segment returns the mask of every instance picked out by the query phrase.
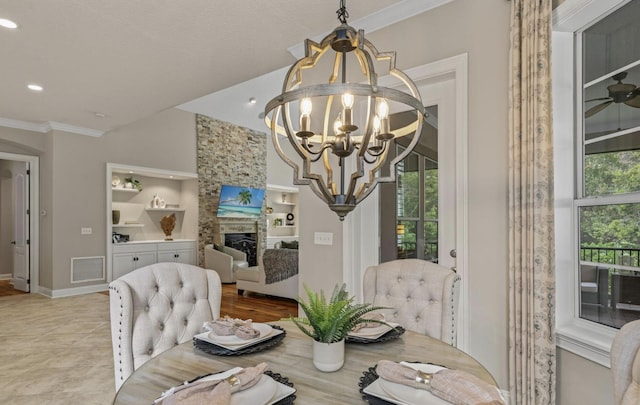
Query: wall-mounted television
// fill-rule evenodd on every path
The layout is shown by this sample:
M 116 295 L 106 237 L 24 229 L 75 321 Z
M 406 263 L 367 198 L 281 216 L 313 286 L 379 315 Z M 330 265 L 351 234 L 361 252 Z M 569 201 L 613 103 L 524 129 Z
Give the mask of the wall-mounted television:
M 261 214 L 263 201 L 265 196 L 265 189 L 227 185 L 222 185 L 220 193 L 220 200 L 217 213 L 217 217 L 230 218 L 246 218 L 255 219 L 260 218 Z

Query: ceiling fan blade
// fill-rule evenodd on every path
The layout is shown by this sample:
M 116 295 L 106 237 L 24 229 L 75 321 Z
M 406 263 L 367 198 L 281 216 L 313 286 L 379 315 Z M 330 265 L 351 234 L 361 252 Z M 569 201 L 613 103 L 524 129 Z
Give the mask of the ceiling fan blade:
M 610 100 L 603 103 L 597 105 L 591 108 L 585 112 L 585 118 L 588 118 L 603 110 L 604 109 L 614 101 Z
M 611 97 L 604 97 L 600 98 L 596 98 L 587 100 L 585 100 L 585 102 L 598 101 L 611 100 Z
M 626 105 L 637 108 L 640 108 L 640 88 L 636 88 L 633 93 L 636 95 L 632 98 L 624 102 Z

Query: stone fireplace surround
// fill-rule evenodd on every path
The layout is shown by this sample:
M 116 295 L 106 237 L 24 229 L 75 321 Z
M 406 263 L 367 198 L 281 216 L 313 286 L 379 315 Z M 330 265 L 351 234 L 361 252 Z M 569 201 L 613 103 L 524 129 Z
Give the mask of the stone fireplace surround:
M 266 248 L 266 215 L 263 209 L 260 220 L 217 218 L 220 190 L 223 184 L 260 188 L 266 188 L 266 162 L 267 134 L 201 115 L 196 113 L 197 153 L 198 195 L 198 265 L 204 266 L 204 246 L 211 243 L 222 244 L 221 235 L 232 233 L 256 233 L 257 255 Z M 226 231 L 232 223 L 252 227 L 250 232 L 235 231 Z M 222 225 L 223 232 L 219 231 Z
M 224 220 L 219 219 L 214 223 L 213 232 L 213 239 L 215 244 L 220 244 L 231 247 L 246 253 L 249 266 L 257 266 L 258 246 L 261 246 L 260 242 L 258 221 L 246 222 L 238 222 L 232 219 Z

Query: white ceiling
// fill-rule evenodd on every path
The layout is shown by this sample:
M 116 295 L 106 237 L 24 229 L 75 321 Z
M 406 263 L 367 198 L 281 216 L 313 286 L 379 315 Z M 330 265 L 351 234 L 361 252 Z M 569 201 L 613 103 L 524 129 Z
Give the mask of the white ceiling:
M 55 126 L 72 126 L 77 132 L 97 135 L 169 108 L 216 93 L 264 75 L 268 78 L 276 71 L 293 63 L 295 59 L 288 51 L 309 37 L 321 37 L 340 24 L 336 18 L 337 1 L 299 0 L 235 0 L 224 2 L 216 0 L 10 0 L 0 0 L 0 18 L 13 19 L 20 27 L 11 30 L 0 27 L 0 89 L 0 125 L 15 126 L 19 123 Z M 357 28 L 374 29 L 399 21 L 452 0 L 352 0 L 347 3 L 351 25 Z M 37 93 L 25 88 L 30 82 L 44 86 L 44 91 Z M 254 118 L 268 100 L 260 100 Z M 228 109 L 235 106 L 227 101 Z M 96 113 L 105 114 L 101 119 Z

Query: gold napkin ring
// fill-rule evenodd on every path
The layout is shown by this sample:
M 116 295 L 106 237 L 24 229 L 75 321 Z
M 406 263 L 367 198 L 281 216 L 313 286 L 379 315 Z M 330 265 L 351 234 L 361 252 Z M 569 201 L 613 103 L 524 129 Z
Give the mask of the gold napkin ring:
M 241 384 L 241 382 L 239 378 L 234 374 L 224 380 L 226 382 L 232 387 L 234 387 Z
M 430 384 L 431 374 L 425 373 L 421 371 L 417 371 L 417 376 L 416 374 L 415 380 L 417 383 L 424 384 L 428 386 L 430 386 Z

